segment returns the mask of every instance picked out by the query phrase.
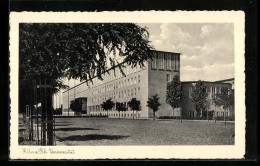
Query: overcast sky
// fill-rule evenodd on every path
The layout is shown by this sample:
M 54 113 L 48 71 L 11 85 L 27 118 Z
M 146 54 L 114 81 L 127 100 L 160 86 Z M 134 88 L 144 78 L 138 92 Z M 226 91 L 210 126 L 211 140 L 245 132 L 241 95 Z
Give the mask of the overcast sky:
M 182 81 L 194 81 L 198 80 L 213 81 L 223 79 L 234 78 L 234 47 L 233 24 L 228 23 L 222 24 L 213 24 L 185 23 L 179 24 L 175 23 L 159 24 L 152 24 L 138 24 L 141 26 L 145 26 L 149 29 L 151 43 L 156 50 L 167 51 L 181 53 L 180 61 L 181 61 L 180 77 Z

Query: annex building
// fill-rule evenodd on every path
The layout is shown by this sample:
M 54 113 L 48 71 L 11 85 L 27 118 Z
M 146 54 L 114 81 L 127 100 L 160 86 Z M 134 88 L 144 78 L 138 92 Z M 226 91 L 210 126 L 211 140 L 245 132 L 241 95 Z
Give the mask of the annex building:
M 123 76 L 120 71 L 119 67 L 115 68 L 115 76 L 113 70 L 110 70 L 103 75 L 104 80 L 100 80 L 96 77 L 94 77 L 93 82 L 88 84 L 83 82 L 63 92 L 63 114 L 67 116 L 68 112 L 72 112 L 69 108 L 69 103 L 76 98 L 84 98 L 86 102 L 84 110 L 87 115 L 107 115 L 106 111 L 102 110 L 101 104 L 109 98 L 112 98 L 114 103 L 118 102 L 125 103 L 127 110 L 119 113 L 115 108 L 108 112 L 108 116 L 112 118 L 124 117 L 125 118 L 133 118 L 133 116 L 137 116 L 137 118 L 149 118 L 153 117 L 153 111 L 146 106 L 148 98 L 157 93 L 160 98 L 161 105 L 158 112 L 156 114 L 157 117 L 162 116 L 172 116 L 173 112 L 172 107 L 166 103 L 167 82 L 171 81 L 175 75 L 180 75 L 180 53 L 158 51 L 154 51 L 153 56 L 153 60 L 149 59 L 141 69 L 139 65 L 133 68 L 125 63 L 126 68 L 122 68 L 126 76 Z M 132 99 L 130 98 L 137 98 L 141 103 L 141 111 L 137 111 L 137 115 L 132 112 L 126 103 Z
M 225 88 L 224 87 L 229 89 L 229 93 L 234 93 L 233 86 L 234 85 L 228 81 L 233 81 L 234 83 L 234 79 L 227 79 L 229 80 L 211 82 L 207 81 L 204 81 L 205 85 L 207 89 L 208 96 L 207 97 L 209 104 L 208 112 L 209 111 L 213 111 L 214 113 L 213 118 L 219 119 L 223 119 L 225 113 L 226 120 L 234 120 L 234 109 L 235 108 L 231 107 L 226 111 L 221 107 L 217 107 L 214 103 L 214 99 L 216 95 L 217 94 L 221 92 L 221 88 Z M 182 82 L 182 87 L 183 95 L 184 99 L 181 106 L 182 110 L 183 118 L 190 119 L 195 119 L 197 118 L 197 114 L 193 104 L 192 98 L 193 88 L 196 85 L 197 81 L 188 81 L 186 82 Z

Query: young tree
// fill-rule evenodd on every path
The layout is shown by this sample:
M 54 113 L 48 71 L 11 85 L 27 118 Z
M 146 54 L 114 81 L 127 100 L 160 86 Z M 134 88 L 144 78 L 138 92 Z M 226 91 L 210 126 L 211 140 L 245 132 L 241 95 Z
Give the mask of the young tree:
M 160 104 L 161 105 L 159 101 L 160 98 L 159 98 L 157 94 L 153 95 L 152 97 L 148 98 L 147 105 L 147 107 L 151 108 L 153 111 L 153 122 L 155 119 L 155 111 L 156 113 L 159 109 Z
M 207 91 L 207 87 L 205 85 L 204 81 L 199 80 L 196 84 L 194 88 L 193 89 L 192 98 L 193 104 L 197 113 L 197 117 L 201 117 L 202 119 L 202 112 L 207 110 L 207 109 L 209 105 L 207 98 L 208 94 Z
M 120 117 L 120 112 L 122 111 L 126 111 L 126 107 L 124 103 L 116 102 L 116 109 L 119 113 L 119 119 Z
M 103 110 L 107 111 L 107 117 L 108 115 L 108 111 L 112 109 L 114 107 L 114 103 L 110 97 L 109 99 L 108 99 L 101 104 L 101 106 L 103 109 Z
M 182 95 L 182 91 L 181 84 L 179 76 L 176 75 L 171 82 L 167 84 L 167 90 L 166 99 L 166 103 L 167 103 L 172 106 L 173 110 L 173 112 L 175 108 L 179 108 L 181 105 Z M 180 116 L 182 117 L 182 112 Z
M 222 88 L 221 89 L 221 93 L 217 94 L 216 95 L 216 99 L 215 97 L 214 101 L 216 105 L 217 106 L 221 107 L 222 106 L 224 110 L 224 122 L 226 126 L 226 113 L 229 108 L 233 105 L 234 105 L 234 96 L 232 92 L 231 94 L 231 90 L 228 88 L 224 87 Z
M 129 106 L 133 112 L 133 120 L 134 118 L 134 111 L 140 111 L 141 107 L 141 105 L 140 101 L 135 98 L 132 98 L 128 103 Z M 137 118 L 137 115 L 136 116 Z
M 30 86 L 33 80 L 37 80 L 37 84 L 41 91 L 41 104 L 44 106 L 42 111 L 42 121 L 45 121 L 47 115 L 47 120 L 52 120 L 52 115 L 51 111 L 52 103 L 52 96 L 58 89 L 69 88 L 62 83 L 64 78 L 85 80 L 87 83 L 92 80 L 93 76 L 95 75 L 102 80 L 102 73 L 106 73 L 109 65 L 113 70 L 117 64 L 124 76 L 122 69 L 123 65 L 110 55 L 119 53 L 119 56 L 123 57 L 124 61 L 133 67 L 137 65 L 144 66 L 144 62 L 151 57 L 153 48 L 150 45 L 148 30 L 132 23 L 23 23 L 19 25 L 19 91 L 26 91 L 26 93 L 19 93 L 20 109 L 25 108 L 25 105 L 35 104 L 31 95 L 34 88 Z M 52 145 L 53 141 L 52 132 L 53 126 L 50 122 L 47 127 L 48 133 L 48 145 Z M 42 142 L 45 146 L 45 141 Z
M 81 99 L 76 99 L 70 102 L 70 107 L 76 114 L 77 115 L 81 115 L 82 109 L 82 103 Z

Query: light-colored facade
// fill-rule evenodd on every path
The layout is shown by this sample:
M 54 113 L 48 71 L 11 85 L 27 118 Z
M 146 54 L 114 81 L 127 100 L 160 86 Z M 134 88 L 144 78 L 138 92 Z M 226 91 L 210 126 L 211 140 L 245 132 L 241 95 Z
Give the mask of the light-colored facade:
M 232 86 L 233 91 L 235 88 L 235 79 L 233 78 L 229 78 L 231 79 L 227 79 L 215 81 L 217 83 L 230 83 Z
M 234 120 L 234 111 L 233 107 L 226 111 L 221 107 L 217 107 L 214 103 L 214 99 L 216 95 L 217 94 L 221 92 L 221 88 L 225 88 L 223 87 L 230 89 L 230 93 L 233 93 L 232 89 L 232 85 L 231 83 L 211 82 L 207 82 L 206 80 L 205 85 L 207 87 L 207 91 L 208 95 L 207 98 L 209 102 L 209 106 L 208 111 L 214 111 L 214 117 L 217 118 L 223 118 L 225 113 L 225 117 L 230 120 Z M 190 81 L 186 82 L 182 82 L 182 87 L 183 95 L 184 99 L 182 105 L 182 110 L 183 118 L 194 119 L 192 118 L 197 118 L 196 110 L 195 109 L 192 101 L 192 97 L 193 89 L 197 82 L 197 81 Z
M 148 118 L 153 117 L 152 110 L 147 107 L 147 102 L 148 98 L 155 94 L 159 95 L 161 105 L 158 112 L 157 111 L 156 116 L 168 116 L 172 115 L 172 109 L 170 105 L 166 104 L 166 94 L 167 82 L 170 82 L 174 76 L 180 74 L 180 53 L 165 52 L 159 51 L 155 51 L 153 55 L 153 60 L 149 59 L 145 64 L 143 68 L 138 65 L 134 68 L 133 68 L 125 63 L 126 68 L 122 68 L 126 76 L 124 77 L 120 71 L 118 66 L 115 70 L 109 70 L 108 73 L 104 74 L 103 75 L 104 80 L 99 80 L 96 76 L 93 80 L 93 84 L 84 82 L 73 87 L 63 93 L 63 114 L 66 115 L 68 114 L 68 103 L 76 98 L 84 97 L 87 98 L 87 110 L 86 115 L 107 115 L 107 112 L 101 109 L 101 104 L 106 100 L 111 97 L 114 102 L 121 102 L 127 104 L 127 102 L 131 100 L 131 98 L 136 98 L 141 101 L 141 111 L 138 111 L 137 113 L 137 118 Z M 120 117 L 129 118 L 133 118 L 136 114 L 133 115 L 133 112 L 128 107 L 128 111 L 120 112 Z M 119 118 L 119 112 L 115 110 L 115 106 L 111 111 L 108 112 L 108 116 L 112 118 Z

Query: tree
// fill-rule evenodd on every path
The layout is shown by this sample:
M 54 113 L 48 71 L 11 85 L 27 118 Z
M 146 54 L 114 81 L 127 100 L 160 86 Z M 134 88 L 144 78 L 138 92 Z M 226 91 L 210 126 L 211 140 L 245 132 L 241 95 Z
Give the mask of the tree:
M 182 89 L 180 80 L 179 76 L 176 75 L 171 82 L 167 84 L 167 90 L 166 99 L 166 103 L 167 103 L 172 106 L 173 110 L 176 108 L 179 108 L 181 106 L 182 94 Z M 182 112 L 181 115 L 182 117 Z
M 141 105 L 140 101 L 135 98 L 132 98 L 128 103 L 129 106 L 133 112 L 133 120 L 134 118 L 134 111 L 140 111 L 141 107 Z
M 114 103 L 110 97 L 109 99 L 108 99 L 101 104 L 101 106 L 103 109 L 103 110 L 107 111 L 107 116 L 108 114 L 108 110 L 110 110 L 114 107 Z
M 159 98 L 157 94 L 153 95 L 152 97 L 148 98 L 147 105 L 147 106 L 153 110 L 153 122 L 155 119 L 155 111 L 156 113 L 159 109 L 160 104 L 161 105 L 159 101 L 160 98 Z
M 119 113 L 119 119 L 120 117 L 120 112 L 122 111 L 126 111 L 126 107 L 124 103 L 116 102 L 116 109 Z
M 123 64 L 120 64 L 112 55 L 119 54 L 127 64 L 133 67 L 139 64 L 142 68 L 146 60 L 151 57 L 153 48 L 149 45 L 149 34 L 147 28 L 143 28 L 133 23 L 122 23 L 118 24 L 110 23 L 53 23 L 23 23 L 19 25 L 19 91 L 26 91 L 26 93 L 19 93 L 20 109 L 24 109 L 26 105 L 34 104 L 33 97 L 30 95 L 33 94 L 32 80 L 37 81 L 37 85 L 44 85 L 39 87 L 41 94 L 40 102 L 44 106 L 42 112 L 42 121 L 45 121 L 47 113 L 48 121 L 52 121 L 52 112 L 50 111 L 52 106 L 51 95 L 60 89 L 69 88 L 63 82 L 64 78 L 85 80 L 87 83 L 91 82 L 95 75 L 102 80 L 102 73 L 106 73 L 109 66 L 114 70 L 117 65 L 123 74 L 122 70 Z M 50 123 L 46 129 L 50 131 L 48 135 L 48 144 L 52 145 L 52 133 L 53 127 Z M 44 129 L 42 134 L 45 134 Z M 45 139 L 43 143 L 45 146 Z
M 209 105 L 207 98 L 208 94 L 207 91 L 207 87 L 205 86 L 205 82 L 200 80 L 196 83 L 196 84 L 194 88 L 193 89 L 192 98 L 193 104 L 197 113 L 197 117 L 202 117 L 203 110 L 204 111 L 206 111 Z
M 82 104 L 83 106 L 82 101 L 81 99 L 74 99 L 76 100 L 72 100 L 70 103 L 70 108 L 77 114 L 75 115 L 80 115 L 82 111 Z
M 226 87 L 222 87 L 221 89 L 221 93 L 217 94 L 216 95 L 215 100 L 214 98 L 214 103 L 217 104 L 215 105 L 220 107 L 222 106 L 224 110 L 224 122 L 226 125 L 226 112 L 233 104 L 234 106 L 234 96 L 230 89 Z

